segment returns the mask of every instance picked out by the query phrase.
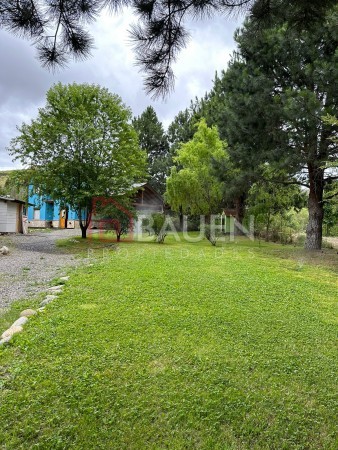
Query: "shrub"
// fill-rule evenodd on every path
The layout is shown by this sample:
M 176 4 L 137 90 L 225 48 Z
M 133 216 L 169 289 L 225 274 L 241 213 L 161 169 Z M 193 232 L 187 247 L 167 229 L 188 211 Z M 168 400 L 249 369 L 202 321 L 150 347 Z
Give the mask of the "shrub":
M 324 239 L 322 241 L 322 248 L 330 249 L 334 249 L 334 247 L 332 243 L 327 241 L 328 240 Z
M 164 243 L 165 238 L 167 235 L 165 223 L 166 219 L 165 215 L 160 213 L 154 213 L 156 214 L 152 214 L 152 227 L 154 231 L 154 233 L 156 237 L 156 242 L 161 243 L 159 244 Z
M 148 217 L 144 218 L 142 218 L 142 222 L 141 226 L 142 232 L 148 232 L 148 233 L 150 237 L 151 233 L 150 221 Z
M 296 235 L 294 242 L 295 245 L 297 246 L 301 246 L 303 247 L 305 242 L 306 236 L 305 234 L 301 234 L 297 236 Z
M 214 246 L 216 246 L 217 242 L 217 241 L 221 236 L 222 234 L 220 230 L 218 229 L 213 228 L 209 225 L 205 225 L 204 230 L 204 235 L 207 240 Z

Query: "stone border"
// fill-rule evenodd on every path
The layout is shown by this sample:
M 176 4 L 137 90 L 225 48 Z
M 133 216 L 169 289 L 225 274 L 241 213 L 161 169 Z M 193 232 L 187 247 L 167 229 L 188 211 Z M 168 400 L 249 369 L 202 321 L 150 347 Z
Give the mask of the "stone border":
M 62 292 L 64 284 L 53 286 L 47 289 L 47 294 L 44 300 L 40 303 L 40 307 L 36 310 L 31 309 L 27 309 L 21 312 L 19 318 L 6 330 L 2 333 L 0 341 L 0 346 L 9 342 L 15 334 L 21 333 L 23 330 L 23 326 L 28 322 L 29 318 L 35 315 L 39 312 L 44 311 L 46 305 L 50 303 L 56 299 L 58 294 Z M 69 280 L 69 276 L 64 276 L 59 279 L 60 281 L 65 282 Z

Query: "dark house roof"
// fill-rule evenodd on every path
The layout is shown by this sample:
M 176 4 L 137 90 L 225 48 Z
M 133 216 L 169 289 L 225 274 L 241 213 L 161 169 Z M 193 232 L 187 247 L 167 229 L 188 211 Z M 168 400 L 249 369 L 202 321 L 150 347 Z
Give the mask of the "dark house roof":
M 161 196 L 152 186 L 147 183 L 136 185 L 133 186 L 138 187 L 138 189 L 134 196 L 133 205 L 138 209 L 152 209 L 156 210 L 159 209 L 163 209 L 164 204 L 163 200 Z
M 22 204 L 26 204 L 26 202 L 21 200 L 16 199 L 11 197 L 5 196 L 0 196 L 0 200 L 7 202 L 12 202 Z

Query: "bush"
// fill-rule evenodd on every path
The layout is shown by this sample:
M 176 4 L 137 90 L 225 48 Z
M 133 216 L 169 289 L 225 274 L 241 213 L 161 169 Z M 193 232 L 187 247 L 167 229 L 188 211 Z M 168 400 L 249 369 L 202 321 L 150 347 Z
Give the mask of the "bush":
M 148 217 L 144 218 L 142 218 L 142 221 L 141 226 L 142 232 L 148 232 L 149 235 L 151 235 L 151 228 L 149 227 L 150 225 L 150 221 Z
M 270 219 L 269 229 L 267 233 L 266 216 L 258 214 L 255 217 L 255 235 L 267 241 L 278 242 L 285 244 L 291 244 L 302 245 L 301 240 L 297 241 L 299 236 L 303 235 L 305 232 L 308 219 L 308 210 L 305 208 L 298 212 L 293 209 L 272 215 Z
M 218 229 L 213 228 L 209 225 L 205 225 L 204 230 L 204 235 L 207 240 L 214 246 L 216 246 L 217 242 L 217 241 L 221 236 L 222 234 L 220 230 Z
M 165 238 L 167 234 L 166 231 L 165 223 L 166 219 L 165 215 L 160 213 L 154 213 L 156 214 L 152 214 L 152 227 L 154 231 L 154 233 L 156 237 L 156 242 L 160 243 L 164 243 Z
M 324 239 L 322 241 L 322 248 L 330 249 L 334 249 L 334 247 L 332 243 L 327 241 L 328 240 Z
M 301 234 L 297 236 L 296 236 L 294 240 L 294 244 L 297 246 L 301 246 L 303 247 L 305 243 L 306 236 L 305 234 Z

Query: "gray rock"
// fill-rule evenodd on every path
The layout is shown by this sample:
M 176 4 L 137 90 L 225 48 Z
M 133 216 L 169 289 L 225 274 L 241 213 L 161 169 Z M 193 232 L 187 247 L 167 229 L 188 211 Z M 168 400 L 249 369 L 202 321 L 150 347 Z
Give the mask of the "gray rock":
M 55 295 L 47 295 L 45 299 L 41 302 L 39 306 L 42 307 L 50 303 L 58 297 Z
M 45 299 L 41 302 L 39 306 L 41 307 L 46 305 L 50 303 L 56 299 L 57 299 L 57 295 L 47 295 Z
M 61 293 L 63 286 L 63 285 L 56 285 L 58 286 L 54 286 L 47 289 L 47 291 L 53 291 L 51 292 L 60 291 Z
M 61 289 L 55 290 L 57 289 L 53 290 L 47 291 L 47 295 L 56 295 L 62 293 L 62 290 Z
M 69 276 L 64 276 L 60 278 L 60 281 L 68 281 L 69 280 Z
M 0 346 L 10 341 L 12 337 L 13 336 L 8 336 L 2 339 L 0 339 Z
M 54 300 L 46 299 L 44 300 L 40 303 L 40 307 L 43 307 L 47 305 L 53 301 Z
M 31 309 L 27 309 L 25 310 L 20 313 L 20 317 L 29 317 L 37 314 L 37 312 L 35 310 Z
M 21 317 L 15 321 L 12 325 L 12 327 L 17 326 L 22 326 L 26 324 L 28 320 L 28 318 L 26 317 Z
M 9 254 L 9 250 L 8 247 L 4 246 L 0 248 L 0 254 L 4 255 L 8 255 Z
M 1 336 L 1 339 L 7 338 L 8 336 L 12 337 L 15 334 L 19 333 L 23 331 L 23 327 L 21 326 L 12 326 L 4 332 Z

